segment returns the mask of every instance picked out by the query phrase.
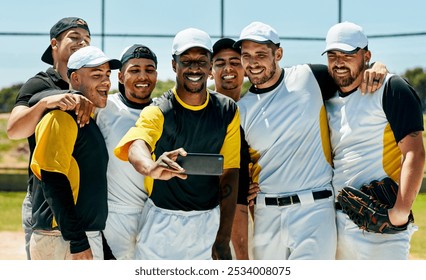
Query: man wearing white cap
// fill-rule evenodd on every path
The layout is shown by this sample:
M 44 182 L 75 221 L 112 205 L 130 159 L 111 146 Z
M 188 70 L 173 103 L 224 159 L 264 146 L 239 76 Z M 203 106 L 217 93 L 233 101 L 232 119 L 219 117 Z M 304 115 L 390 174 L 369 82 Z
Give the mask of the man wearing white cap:
M 77 119 L 82 126 L 88 122 L 94 106 L 83 95 L 75 95 L 67 93 L 47 97 L 40 102 L 31 107 L 28 102 L 33 95 L 47 90 L 58 89 L 69 89 L 67 74 L 67 63 L 70 55 L 80 48 L 89 45 L 91 40 L 89 26 L 83 19 L 76 17 L 66 17 L 59 20 L 50 30 L 50 43 L 40 59 L 45 63 L 53 65 L 45 71 L 41 71 L 26 81 L 20 89 L 13 109 L 8 120 L 7 129 L 7 134 L 10 139 L 16 139 L 27 138 L 31 154 L 34 148 L 34 129 L 46 110 L 54 108 L 59 108 L 62 110 L 70 110 L 74 109 L 79 118 Z M 30 259 L 29 244 L 32 232 L 31 211 L 31 196 L 33 180 L 33 175 L 29 168 L 28 173 L 28 186 L 27 193 L 22 205 L 22 219 L 25 235 L 27 258 Z
M 250 204 L 255 203 L 253 249 L 254 259 L 335 259 L 337 237 L 335 219 L 333 188 L 331 184 L 332 166 L 327 121 L 324 108 L 323 97 L 329 96 L 336 91 L 337 87 L 329 76 L 325 65 L 300 65 L 288 68 L 280 68 L 279 63 L 283 56 L 283 52 L 277 32 L 270 26 L 261 22 L 253 22 L 243 29 L 235 45 L 241 47 L 242 64 L 252 85 L 248 92 L 238 103 L 241 113 L 241 123 L 253 162 L 252 179 L 255 184 L 251 191 L 256 191 Z
M 368 40 L 360 26 L 350 22 L 344 22 L 332 26 L 328 31 L 324 53 L 327 53 L 328 63 L 328 70 L 338 87 L 332 98 L 326 101 L 326 107 L 329 123 L 334 167 L 333 184 L 336 195 L 343 187 L 351 186 L 359 189 L 365 184 L 388 177 L 398 183 L 399 187 L 394 205 L 388 211 L 390 222 L 395 226 L 407 226 L 407 229 L 395 234 L 385 234 L 369 232 L 360 229 L 342 210 L 337 203 L 337 259 L 408 259 L 411 236 L 417 227 L 410 223 L 411 209 L 422 182 L 425 157 L 422 133 L 424 129 L 421 102 L 416 92 L 407 82 L 397 75 L 389 74 L 385 77 L 384 86 L 373 94 L 363 97 L 358 87 L 372 55 L 368 47 Z
M 77 122 L 77 117 L 73 111 L 62 111 L 57 108 L 46 113 L 36 127 L 35 134 L 36 145 L 31 160 L 31 169 L 39 183 L 34 185 L 33 194 L 33 227 L 34 231 L 31 238 L 30 247 L 32 259 L 103 259 L 102 239 L 100 231 L 104 229 L 107 215 L 107 195 L 106 172 L 108 157 L 103 136 L 93 120 L 81 128 Z M 88 46 L 80 49 L 71 55 L 67 65 L 70 84 L 70 92 L 83 95 L 99 108 L 105 107 L 110 86 L 111 69 L 118 69 L 121 65 L 120 61 L 108 58 L 99 48 Z M 43 98 L 40 94 L 31 99 L 29 104 L 37 102 L 36 98 Z
M 165 93 L 142 111 L 136 127 L 131 128 L 116 147 L 115 154 L 121 159 L 130 161 L 137 171 L 146 176 L 145 185 L 148 191 L 149 197 L 144 207 L 143 214 L 144 224 L 140 234 L 142 241 L 139 259 L 232 259 L 229 245 L 236 203 L 238 183 L 238 170 L 240 162 L 240 129 L 239 112 L 236 104 L 232 99 L 207 89 L 207 80 L 211 71 L 212 43 L 208 34 L 200 29 L 189 28 L 177 33 L 173 41 L 172 54 L 172 66 L 176 74 L 176 86 Z M 177 156 L 186 156 L 188 152 L 196 153 L 223 154 L 223 175 L 187 175 L 182 167 L 176 163 Z

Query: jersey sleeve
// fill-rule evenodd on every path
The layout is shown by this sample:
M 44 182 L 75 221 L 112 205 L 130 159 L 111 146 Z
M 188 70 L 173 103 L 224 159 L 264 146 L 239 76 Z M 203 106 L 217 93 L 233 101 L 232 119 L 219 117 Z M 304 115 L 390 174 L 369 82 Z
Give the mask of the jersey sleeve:
M 240 122 L 240 116 L 238 108 L 237 108 L 233 119 L 227 128 L 227 131 L 223 145 L 220 152 L 224 157 L 224 169 L 235 168 L 240 168 L 240 149 L 241 145 Z
M 417 131 L 423 131 L 424 129 L 422 108 L 420 99 L 414 88 L 399 76 L 392 76 L 386 84 L 384 89 L 383 100 L 383 109 L 394 133 L 395 139 L 397 143 L 410 133 Z
M 327 100 L 331 98 L 336 92 L 338 88 L 334 81 L 328 72 L 328 69 L 326 65 L 318 64 L 309 64 L 309 66 L 315 77 L 321 90 L 323 100 Z
M 155 150 L 155 146 L 162 133 L 163 129 L 164 121 L 164 116 L 159 107 L 155 106 L 147 106 L 142 110 L 139 118 L 136 123 L 135 127 L 130 128 L 117 145 L 114 150 L 114 154 L 121 160 L 128 161 L 128 151 L 130 146 L 132 142 L 139 139 L 145 141 L 150 147 L 152 152 Z
M 36 127 L 35 134 L 36 140 L 36 144 L 31 161 L 31 169 L 37 178 L 41 180 L 41 170 L 52 172 L 62 173 L 67 176 L 73 160 L 72 155 L 74 148 L 75 142 L 77 138 L 78 130 L 77 124 L 73 117 L 67 113 L 59 110 L 53 110 L 44 116 Z
M 15 102 L 15 107 L 21 105 L 25 106 L 30 107 L 29 101 L 35 94 L 46 90 L 52 87 L 45 81 L 36 76 L 31 78 L 20 88 L 20 89 Z

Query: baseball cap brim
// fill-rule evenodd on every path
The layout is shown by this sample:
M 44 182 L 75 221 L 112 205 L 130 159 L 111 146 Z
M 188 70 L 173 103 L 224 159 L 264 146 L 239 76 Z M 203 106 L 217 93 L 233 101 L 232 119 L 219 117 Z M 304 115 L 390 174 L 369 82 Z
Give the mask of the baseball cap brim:
M 359 48 L 354 48 L 353 46 L 343 43 L 334 43 L 329 45 L 328 45 L 326 49 L 323 51 L 322 55 L 328 52 L 333 50 L 343 52 L 348 54 L 352 54 L 357 52 Z
M 42 61 L 48 64 L 53 65 L 54 61 L 53 63 L 52 48 L 50 44 L 49 47 L 46 49 L 41 58 Z
M 186 51 L 191 48 L 193 48 L 197 47 L 202 48 L 206 50 L 211 53 L 213 51 L 203 44 L 191 43 L 190 43 L 181 47 L 174 52 L 175 55 L 180 55 Z
M 91 61 L 90 63 L 84 65 L 83 67 L 86 68 L 90 68 L 99 66 L 109 61 L 110 69 L 114 70 L 115 69 L 119 69 L 121 66 L 121 61 L 116 59 L 107 59 L 103 57 Z
M 258 36 L 253 36 L 245 38 L 239 40 L 235 42 L 234 47 L 235 48 L 240 48 L 243 41 L 251 41 L 260 44 L 267 44 L 271 43 L 277 45 L 281 44 L 279 43 L 275 43 L 270 40 L 265 40 L 265 38 Z

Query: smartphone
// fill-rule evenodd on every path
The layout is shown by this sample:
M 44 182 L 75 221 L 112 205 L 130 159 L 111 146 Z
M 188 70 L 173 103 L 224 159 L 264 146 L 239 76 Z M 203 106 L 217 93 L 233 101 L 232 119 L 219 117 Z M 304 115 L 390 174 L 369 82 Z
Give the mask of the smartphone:
M 187 153 L 187 156 L 178 156 L 176 161 L 181 167 L 185 169 L 185 174 L 192 175 L 222 175 L 223 171 L 223 155 L 219 154 L 197 153 Z

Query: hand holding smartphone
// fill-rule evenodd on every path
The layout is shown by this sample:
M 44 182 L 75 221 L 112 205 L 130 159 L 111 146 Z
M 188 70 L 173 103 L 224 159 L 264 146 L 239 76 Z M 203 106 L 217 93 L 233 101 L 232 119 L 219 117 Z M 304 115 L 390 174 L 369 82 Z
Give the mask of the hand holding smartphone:
M 185 174 L 192 175 L 222 175 L 223 171 L 223 155 L 219 154 L 195 153 L 187 153 L 187 156 L 181 156 L 179 155 L 176 161 L 181 167 L 185 169 Z

